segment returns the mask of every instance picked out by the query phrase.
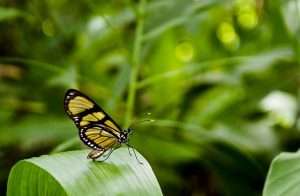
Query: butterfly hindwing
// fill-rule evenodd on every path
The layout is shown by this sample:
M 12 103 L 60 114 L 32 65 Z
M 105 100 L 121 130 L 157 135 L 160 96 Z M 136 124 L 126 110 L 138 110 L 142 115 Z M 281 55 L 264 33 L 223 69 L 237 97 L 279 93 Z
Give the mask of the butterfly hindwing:
M 108 127 L 104 128 L 100 126 L 87 126 L 89 127 L 84 127 L 80 129 L 80 139 L 88 146 L 94 149 L 98 150 L 105 149 L 105 150 L 114 147 L 118 142 L 118 138 L 107 128 Z
M 87 96 L 80 92 L 74 89 L 69 89 L 65 95 L 65 101 L 64 103 L 65 109 L 70 118 L 73 120 L 77 127 L 80 131 L 80 139 L 88 146 L 94 149 L 99 150 L 107 149 L 112 147 L 117 144 L 121 134 L 122 130 L 116 122 L 110 117 L 91 99 Z

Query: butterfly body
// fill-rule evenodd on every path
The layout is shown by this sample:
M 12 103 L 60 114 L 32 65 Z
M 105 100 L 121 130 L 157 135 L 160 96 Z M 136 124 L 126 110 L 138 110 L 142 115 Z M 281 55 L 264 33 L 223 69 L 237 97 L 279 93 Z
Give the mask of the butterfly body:
M 64 102 L 65 110 L 70 118 L 71 118 L 79 130 L 79 136 L 82 142 L 94 150 L 89 153 L 88 157 L 94 160 L 101 156 L 107 156 L 103 154 L 108 150 L 110 150 L 108 156 L 111 154 L 112 150 L 124 144 L 130 147 L 128 143 L 129 139 L 129 135 L 132 133 L 132 129 L 130 128 L 122 130 L 118 124 L 97 105 L 94 101 L 84 94 L 77 90 L 73 89 L 70 89 L 66 92 Z

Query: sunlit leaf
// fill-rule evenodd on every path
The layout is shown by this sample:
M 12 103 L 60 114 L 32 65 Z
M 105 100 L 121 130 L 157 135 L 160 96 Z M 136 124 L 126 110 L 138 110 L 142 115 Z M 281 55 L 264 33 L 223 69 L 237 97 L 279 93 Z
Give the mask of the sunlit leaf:
M 300 180 L 300 151 L 296 152 L 298 153 L 282 153 L 280 154 L 272 161 L 265 184 L 264 188 L 263 193 L 264 196 L 283 196 L 281 195 L 289 196 L 300 195 L 300 186 L 298 186 L 298 184 Z
M 105 162 L 88 160 L 86 157 L 89 151 L 87 150 L 77 151 L 73 151 L 38 157 L 20 161 L 13 168 L 9 177 L 7 193 L 8 196 L 19 195 L 107 195 L 163 195 L 151 167 L 145 159 L 137 152 L 137 156 L 143 164 L 138 163 L 134 156 L 129 156 L 127 148 L 121 148 L 116 150 Z
M 296 1 L 278 1 L 281 3 L 281 7 L 280 7 L 282 12 L 282 16 L 287 26 L 288 31 L 293 35 L 297 37 L 300 29 L 300 16 L 299 14 L 300 4 L 298 0 L 294 0 Z

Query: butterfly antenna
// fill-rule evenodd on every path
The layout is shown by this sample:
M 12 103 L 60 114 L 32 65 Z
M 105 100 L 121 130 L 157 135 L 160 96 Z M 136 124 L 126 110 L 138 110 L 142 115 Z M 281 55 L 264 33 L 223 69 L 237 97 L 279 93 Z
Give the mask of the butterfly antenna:
M 142 120 L 134 123 L 129 126 L 129 128 L 130 128 L 140 123 L 150 121 L 151 122 L 155 121 L 151 119 L 144 119 L 146 120 Z

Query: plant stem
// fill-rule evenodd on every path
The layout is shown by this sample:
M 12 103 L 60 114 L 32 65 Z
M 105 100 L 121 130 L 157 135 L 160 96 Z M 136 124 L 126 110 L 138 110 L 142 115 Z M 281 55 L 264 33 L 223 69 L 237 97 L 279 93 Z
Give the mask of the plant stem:
M 128 94 L 127 105 L 127 109 L 125 117 L 125 127 L 128 127 L 132 118 L 134 110 L 135 97 L 136 93 L 136 87 L 138 75 L 138 70 L 141 64 L 140 59 L 141 48 L 142 42 L 142 38 L 144 23 L 143 19 L 144 13 L 145 4 L 146 0 L 141 0 L 139 4 L 138 10 L 134 10 L 136 15 L 136 23 L 137 21 L 135 32 L 135 36 L 133 49 L 132 58 L 131 63 L 132 61 L 132 69 L 129 84 Z
M 295 120 L 296 121 L 295 125 L 296 131 L 299 131 L 299 127 L 300 127 L 299 123 L 300 113 L 300 89 L 298 84 L 297 101 L 297 112 Z M 300 83 L 300 77 L 299 73 L 300 69 L 300 40 L 299 36 L 294 36 L 296 37 L 297 45 L 296 49 L 297 53 L 298 72 L 298 76 L 297 81 L 299 85 Z M 296 8 L 297 14 L 298 17 L 297 18 L 299 23 L 300 12 L 299 11 L 299 6 L 297 6 L 297 1 L 295 1 Z M 299 25 L 297 31 L 296 35 L 299 35 L 300 30 L 299 29 Z

